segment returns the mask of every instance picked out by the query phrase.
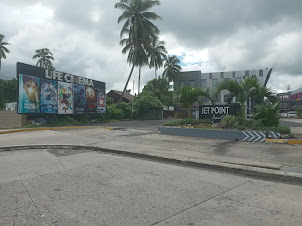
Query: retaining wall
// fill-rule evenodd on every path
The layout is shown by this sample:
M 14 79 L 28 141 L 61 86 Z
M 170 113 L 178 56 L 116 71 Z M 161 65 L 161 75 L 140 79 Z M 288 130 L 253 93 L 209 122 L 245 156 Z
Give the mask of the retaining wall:
M 243 141 L 254 142 L 265 142 L 266 136 L 266 132 L 264 131 L 251 131 L 229 130 L 200 129 L 186 128 L 164 127 L 159 127 L 158 129 L 159 133 L 163 134 L 181 136 L 195 137 L 204 138 L 214 139 L 231 140 Z M 269 132 L 268 136 L 273 138 L 274 139 L 278 139 L 280 138 L 280 134 L 275 132 Z
M 8 129 L 21 127 L 25 125 L 27 121 L 27 116 L 25 115 L 17 114 L 17 111 L 0 111 L 0 128 L 3 129 Z

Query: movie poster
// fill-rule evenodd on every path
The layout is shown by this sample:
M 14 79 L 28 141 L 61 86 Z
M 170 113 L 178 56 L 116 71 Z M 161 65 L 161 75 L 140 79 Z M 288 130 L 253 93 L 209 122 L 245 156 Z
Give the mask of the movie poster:
M 87 87 L 86 88 L 86 111 L 89 113 L 96 113 L 97 103 L 96 97 L 96 93 L 94 89 L 95 88 Z
M 73 89 L 74 87 L 74 108 L 75 114 L 84 114 L 85 112 L 86 105 L 85 90 L 85 86 L 74 84 Z
M 58 82 L 58 114 L 73 114 L 73 85 L 69 83 L 62 82 Z
M 58 111 L 58 86 L 56 81 L 51 80 L 41 79 L 41 113 L 57 113 Z
M 97 113 L 105 113 L 106 111 L 106 100 L 105 91 L 103 90 L 97 89 Z
M 27 75 L 24 75 L 20 74 L 19 77 L 19 101 L 18 112 L 21 113 L 40 113 L 40 96 L 39 92 L 40 88 L 40 79 L 36 77 Z

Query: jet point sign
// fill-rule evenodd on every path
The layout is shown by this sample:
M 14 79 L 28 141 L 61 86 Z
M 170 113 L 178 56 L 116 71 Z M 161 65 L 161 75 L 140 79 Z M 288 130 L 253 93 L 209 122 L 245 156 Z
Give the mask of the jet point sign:
M 236 115 L 240 108 L 240 105 L 238 104 L 231 104 L 229 105 L 201 105 L 199 108 L 199 118 L 202 119 L 210 119 L 215 122 L 219 122 L 225 115 Z

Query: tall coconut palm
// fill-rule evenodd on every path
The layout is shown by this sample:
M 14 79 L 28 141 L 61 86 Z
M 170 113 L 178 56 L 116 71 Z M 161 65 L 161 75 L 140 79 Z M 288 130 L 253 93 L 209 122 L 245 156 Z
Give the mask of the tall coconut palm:
M 155 68 L 155 79 L 157 79 L 157 70 L 161 67 L 163 66 L 163 61 L 166 56 L 167 52 L 165 46 L 165 42 L 163 41 L 159 41 L 158 36 L 155 36 L 152 40 L 148 49 L 147 48 L 148 54 L 149 59 L 150 57 L 149 67 L 152 68 L 152 67 Z
M 38 59 L 36 66 L 42 67 L 43 68 L 47 68 L 52 66 L 53 68 L 51 60 L 54 60 L 53 55 L 48 48 L 44 48 L 36 50 L 36 53 L 33 57 L 33 59 L 39 58 Z
M 3 41 L 5 37 L 4 35 L 0 34 L 0 73 L 1 71 L 1 61 L 2 57 L 4 59 L 6 59 L 6 53 L 10 53 L 9 49 L 4 46 L 9 45 L 11 44 L 8 43 Z
M 126 54 L 128 52 L 127 62 L 130 64 L 134 64 L 139 67 L 139 71 L 138 88 L 138 95 L 140 92 L 140 83 L 141 71 L 141 67 L 145 65 L 148 65 L 148 57 L 146 51 L 146 46 L 150 45 L 149 44 L 150 37 L 148 36 L 144 37 L 138 37 L 137 53 L 137 57 L 136 62 L 134 58 L 135 54 L 135 45 L 132 41 L 134 40 L 131 37 L 124 39 L 121 40 L 120 43 L 123 47 L 125 44 L 125 46 L 122 51 L 123 54 Z
M 193 104 L 197 101 L 199 97 L 206 97 L 210 99 L 211 101 L 211 93 L 209 89 L 201 88 L 193 88 L 188 86 L 184 86 L 181 90 L 180 94 L 179 95 L 179 101 L 182 105 L 183 107 L 188 108 L 188 114 L 190 119 L 191 117 L 191 109 Z
M 236 97 L 241 106 L 241 115 L 244 119 L 245 116 L 244 107 L 245 102 L 254 97 L 257 98 L 262 98 L 267 97 L 272 95 L 272 92 L 270 88 L 262 86 L 257 78 L 253 77 L 248 77 L 240 83 L 234 80 L 230 79 L 225 79 L 220 82 L 217 86 L 216 91 L 216 95 L 218 95 L 221 91 L 225 90 L 229 91 L 230 94 L 229 94 L 231 98 Z
M 174 81 L 175 75 L 182 70 L 181 66 L 179 66 L 180 62 L 176 55 L 170 56 L 169 55 L 165 57 L 165 61 L 164 68 L 165 68 L 163 73 L 163 77 L 167 77 L 170 82 Z
M 133 71 L 134 67 L 139 65 L 138 57 L 139 45 L 140 42 L 139 39 L 143 39 L 146 37 L 153 37 L 157 34 L 159 34 L 159 29 L 150 21 L 160 19 L 162 18 L 153 12 L 149 12 L 148 10 L 155 6 L 160 5 L 160 0 L 120 0 L 120 2 L 116 3 L 114 7 L 123 10 L 122 15 L 118 19 L 118 23 L 125 21 L 120 34 L 121 39 L 125 35 L 127 35 L 129 40 L 128 44 L 132 45 L 132 52 L 133 58 L 132 67 L 120 99 L 118 103 L 120 103 L 124 95 L 125 91 L 127 87 Z M 129 53 L 130 55 L 130 48 Z M 129 60 L 129 54 L 128 57 Z

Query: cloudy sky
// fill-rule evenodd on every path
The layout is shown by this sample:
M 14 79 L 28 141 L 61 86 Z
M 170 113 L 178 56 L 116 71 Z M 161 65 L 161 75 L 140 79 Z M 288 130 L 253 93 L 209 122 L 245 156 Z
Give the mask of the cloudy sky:
M 184 1 L 176 0 L 162 0 L 160 5 L 152 10 L 160 15 L 164 20 L 155 22 L 161 31 L 160 38 L 166 42 L 166 47 L 169 53 L 177 55 L 181 60 L 183 71 L 198 70 L 205 72 L 274 68 L 269 84 L 276 91 L 286 90 L 288 85 L 293 89 L 302 88 L 302 0 L 188 0 Z M 15 67 L 16 62 L 22 62 L 35 65 L 36 61 L 31 59 L 37 49 L 47 47 L 53 52 L 55 58 L 54 65 L 58 71 L 62 71 L 106 82 L 107 90 L 114 89 L 122 90 L 131 68 L 126 62 L 126 56 L 121 53 L 122 48 L 119 44 L 119 34 L 122 24 L 116 23 L 121 11 L 113 8 L 116 1 L 110 0 L 1 0 L 0 7 L 0 34 L 4 34 L 10 44 L 9 48 L 11 52 L 2 63 L 1 78 L 9 79 L 16 76 Z M 142 71 L 142 85 L 154 77 L 154 71 L 146 67 Z M 138 70 L 135 70 L 131 82 L 131 90 L 133 80 L 138 80 Z

